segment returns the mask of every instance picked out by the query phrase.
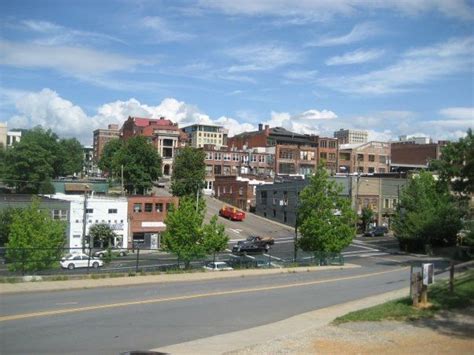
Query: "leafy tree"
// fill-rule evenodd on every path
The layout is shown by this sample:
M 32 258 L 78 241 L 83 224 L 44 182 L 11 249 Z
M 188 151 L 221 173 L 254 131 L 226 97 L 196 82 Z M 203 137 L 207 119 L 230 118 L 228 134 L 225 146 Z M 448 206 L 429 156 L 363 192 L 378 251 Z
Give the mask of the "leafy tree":
M 457 142 L 449 143 L 443 148 L 440 160 L 434 161 L 431 164 L 431 169 L 439 171 L 440 180 L 449 184 L 452 190 L 461 195 L 467 196 L 474 193 L 474 138 L 472 129 L 468 129 L 466 137 L 462 138 Z
M 438 184 L 430 173 L 426 172 L 421 172 L 419 176 L 414 176 L 402 191 L 396 214 L 393 221 L 393 227 L 395 234 L 399 241 L 401 247 L 411 251 L 417 251 L 421 250 L 428 245 L 436 246 L 453 245 L 456 243 L 456 234 L 462 227 L 462 220 L 463 212 L 456 203 L 454 198 L 449 192 L 446 184 Z
M 355 226 L 356 215 L 351 208 L 350 200 L 339 195 L 342 189 L 336 182 L 328 180 L 328 174 L 324 167 L 320 166 L 316 170 L 315 174 L 310 179 L 310 183 L 301 191 L 298 212 L 299 230 L 302 236 L 298 241 L 298 245 L 305 251 L 320 252 L 339 252 L 350 244 L 356 233 Z
M 225 225 L 217 223 L 218 218 L 215 214 L 211 219 L 209 224 L 204 225 L 203 230 L 204 236 L 204 247 L 207 254 L 213 254 L 213 259 L 215 262 L 215 254 L 222 251 L 226 249 L 229 239 L 225 232 Z
M 123 165 L 124 187 L 130 193 L 137 191 L 143 193 L 152 186 L 152 182 L 161 177 L 161 168 L 162 160 L 154 146 L 143 136 L 136 136 L 127 140 L 113 156 L 112 165 L 112 170 L 119 173 Z
M 98 164 L 99 168 L 110 176 L 112 176 L 113 171 L 112 171 L 114 155 L 121 149 L 123 145 L 123 140 L 116 138 L 118 139 L 113 139 L 106 143 L 103 149 L 101 158 Z M 118 170 L 116 173 L 118 174 Z
M 10 227 L 13 220 L 13 215 L 19 212 L 14 208 L 9 207 L 0 211 L 0 245 L 3 246 L 8 242 L 8 238 L 10 233 Z
M 55 172 L 55 176 L 64 176 L 77 174 L 82 172 L 83 166 L 83 148 L 79 141 L 74 138 L 69 139 L 61 139 L 58 143 L 59 150 L 56 156 L 57 167 Z
M 111 244 L 111 240 L 117 235 L 115 233 L 108 224 L 103 223 L 99 223 L 91 226 L 89 230 L 90 242 L 91 247 L 95 246 L 94 245 L 94 241 L 99 241 L 100 243 L 100 247 L 103 248 L 104 244 L 109 245 Z
M 31 205 L 27 208 L 15 210 L 12 217 L 6 255 L 7 259 L 11 261 L 9 268 L 10 271 L 28 271 L 33 272 L 49 268 L 59 261 L 63 251 L 62 249 L 65 241 L 66 224 L 64 222 L 53 220 L 46 211 L 40 210 L 40 205 L 38 200 L 33 200 Z
M 363 230 L 366 231 L 368 228 L 369 223 L 371 223 L 374 217 L 374 213 L 371 208 L 367 207 L 364 207 L 361 212 L 361 217 Z
M 69 139 L 59 140 L 58 136 L 50 130 L 45 130 L 39 127 L 33 129 L 25 132 L 20 142 L 16 143 L 12 149 L 8 149 L 4 154 L 4 160 L 3 169 L 0 169 L 1 175 L 8 185 L 14 187 L 19 193 L 37 193 L 54 192 L 50 180 L 53 178 L 82 171 L 82 148 L 79 142 L 75 139 Z
M 205 153 L 202 149 L 198 149 L 190 147 L 186 147 L 179 151 L 179 152 L 175 159 L 174 163 L 171 188 L 173 195 L 178 196 L 194 195 L 204 187 L 205 183 Z
M 171 252 L 177 255 L 178 259 L 184 261 L 186 268 L 189 268 L 192 259 L 204 257 L 206 254 L 206 250 L 204 242 L 204 234 L 202 229 L 202 225 L 204 217 L 205 208 L 196 208 L 195 200 L 191 197 L 186 196 L 181 198 L 178 208 L 170 210 L 167 215 L 165 222 L 167 228 L 163 235 L 162 244 L 165 251 Z M 201 199 L 201 206 L 204 203 Z

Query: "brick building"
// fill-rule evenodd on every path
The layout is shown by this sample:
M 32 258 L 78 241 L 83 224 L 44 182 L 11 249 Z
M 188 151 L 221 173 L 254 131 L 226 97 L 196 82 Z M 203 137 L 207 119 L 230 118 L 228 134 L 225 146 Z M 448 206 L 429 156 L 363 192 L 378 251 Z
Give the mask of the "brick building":
M 120 132 L 119 128 L 117 124 L 109 124 L 107 129 L 98 129 L 94 130 L 93 135 L 93 158 L 95 163 L 98 163 L 102 155 L 103 149 L 107 142 L 113 139 L 118 139 L 120 136 Z
M 420 144 L 400 142 L 391 143 L 391 171 L 396 172 L 424 169 L 428 168 L 430 161 L 436 159 L 440 158 L 442 148 L 445 144 L 445 142 L 441 142 L 428 144 Z
M 339 146 L 338 169 L 339 173 L 363 173 L 367 174 L 380 173 L 385 173 L 390 171 L 390 144 L 385 142 L 376 142 L 372 141 L 364 144 L 344 144 Z
M 311 174 L 322 160 L 330 170 L 335 174 L 337 165 L 337 139 L 295 133 L 287 130 L 282 127 L 278 127 L 270 128 L 267 124 L 264 129 L 261 123 L 258 131 L 242 133 L 228 139 L 228 146 L 240 149 L 259 147 L 275 147 L 275 151 L 274 168 L 275 174 L 299 174 L 304 175 Z
M 130 230 L 129 234 L 128 247 L 139 246 L 145 248 L 156 249 L 160 248 L 160 241 L 161 233 L 166 230 L 166 226 L 164 222 L 171 205 L 178 206 L 178 198 L 169 196 L 140 196 L 136 195 L 128 197 L 128 208 L 129 226 Z
M 173 160 L 179 147 L 186 144 L 186 134 L 180 130 L 177 124 L 163 117 L 157 119 L 134 117 L 129 117 L 122 127 L 122 138 L 125 140 L 137 135 L 144 136 L 150 139 L 153 144 L 162 158 L 162 172 L 164 176 L 171 176 L 172 172 Z
M 255 209 L 256 201 L 256 186 L 260 185 L 273 183 L 273 179 L 269 177 L 265 179 L 259 179 L 252 176 L 221 176 L 215 176 L 214 191 L 215 196 L 220 200 L 246 211 Z

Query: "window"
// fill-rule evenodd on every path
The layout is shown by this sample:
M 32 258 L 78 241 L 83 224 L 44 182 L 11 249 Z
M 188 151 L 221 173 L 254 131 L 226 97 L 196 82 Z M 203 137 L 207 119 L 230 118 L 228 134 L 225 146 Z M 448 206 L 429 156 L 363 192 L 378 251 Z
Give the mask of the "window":
M 284 211 L 284 221 L 286 224 L 287 220 L 287 213 L 288 212 Z
M 138 213 L 142 212 L 142 204 L 140 203 L 134 203 L 134 205 L 133 209 L 134 213 Z
M 53 210 L 52 213 L 52 217 L 54 220 L 58 220 L 67 221 L 67 214 L 68 216 L 67 210 Z
M 325 148 L 327 148 L 327 141 L 325 140 L 321 140 L 320 143 L 320 147 Z
M 155 211 L 158 212 L 163 212 L 163 203 L 156 203 L 155 206 Z
M 329 153 L 329 160 L 334 161 L 336 160 L 336 153 Z
M 117 214 L 117 209 L 108 209 L 108 213 L 111 214 Z
M 386 169 L 384 168 L 379 168 L 379 173 L 385 173 L 386 171 Z
M 87 208 L 86 211 L 87 214 L 92 214 L 93 213 L 93 209 L 91 208 Z
M 262 205 L 266 205 L 267 203 L 267 191 L 260 191 L 260 196 Z
M 276 217 L 276 211 L 277 210 L 273 209 L 273 217 Z
M 375 168 L 373 167 L 369 167 L 368 169 L 368 173 L 375 173 Z
M 81 235 L 79 234 L 74 234 L 73 237 L 73 238 L 77 239 L 75 238 L 81 238 Z
M 329 148 L 336 148 L 336 142 L 334 141 L 329 141 Z
M 357 154 L 357 160 L 360 161 L 364 161 L 364 155 L 362 154 Z
M 239 187 L 239 195 L 242 196 L 243 194 L 243 187 Z
M 387 197 L 385 200 L 384 198 L 384 208 L 390 208 L 390 201 Z
M 153 210 L 153 204 L 151 203 L 145 203 L 145 212 L 152 212 Z
M 320 155 L 320 159 L 328 160 L 327 159 L 327 153 L 325 152 L 321 152 Z
M 375 155 L 369 154 L 368 157 L 369 162 L 375 162 Z

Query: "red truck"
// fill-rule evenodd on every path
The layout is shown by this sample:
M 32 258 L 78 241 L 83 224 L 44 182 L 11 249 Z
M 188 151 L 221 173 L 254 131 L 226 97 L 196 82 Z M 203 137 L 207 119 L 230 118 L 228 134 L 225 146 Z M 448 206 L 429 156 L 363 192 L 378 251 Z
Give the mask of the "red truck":
M 233 221 L 243 221 L 245 218 L 245 213 L 232 206 L 228 206 L 224 205 L 219 211 L 219 215 L 223 217 L 227 218 Z

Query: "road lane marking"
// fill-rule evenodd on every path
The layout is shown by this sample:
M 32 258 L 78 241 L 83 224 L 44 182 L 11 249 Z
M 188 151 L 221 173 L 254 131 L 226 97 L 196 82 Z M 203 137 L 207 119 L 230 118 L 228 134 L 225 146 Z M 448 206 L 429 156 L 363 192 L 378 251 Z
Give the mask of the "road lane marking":
M 79 303 L 77 302 L 65 302 L 61 303 L 55 303 L 55 305 L 76 305 Z
M 81 312 L 117 308 L 138 305 L 142 305 L 167 302 L 188 300 L 201 298 L 239 294 L 284 289 L 298 287 L 309 286 L 319 284 L 358 279 L 386 274 L 408 269 L 408 267 L 402 267 L 396 269 L 359 275 L 335 278 L 331 279 L 304 282 L 282 285 L 261 287 L 214 292 L 183 296 L 177 296 L 165 298 L 159 298 L 137 301 L 120 302 L 116 303 L 75 308 L 52 310 L 10 315 L 0 317 L 0 322 L 56 315 Z

